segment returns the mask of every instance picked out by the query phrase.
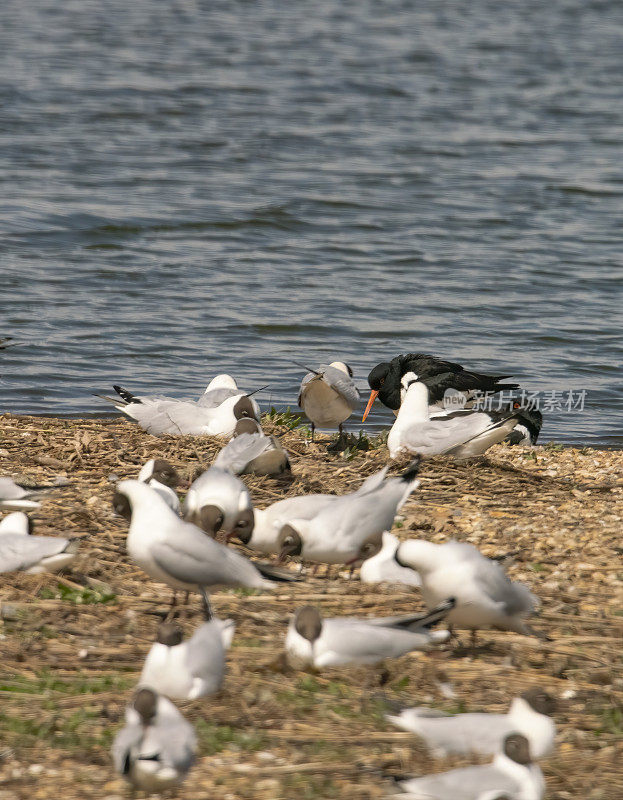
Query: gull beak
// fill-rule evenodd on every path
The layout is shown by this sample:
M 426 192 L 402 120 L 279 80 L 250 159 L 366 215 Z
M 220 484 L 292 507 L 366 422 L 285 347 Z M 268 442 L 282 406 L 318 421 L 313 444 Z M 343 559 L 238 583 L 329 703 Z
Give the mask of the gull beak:
M 365 421 L 369 413 L 373 403 L 377 397 L 379 392 L 376 390 L 372 390 L 370 396 L 370 397 L 365 410 L 362 418 L 362 422 Z

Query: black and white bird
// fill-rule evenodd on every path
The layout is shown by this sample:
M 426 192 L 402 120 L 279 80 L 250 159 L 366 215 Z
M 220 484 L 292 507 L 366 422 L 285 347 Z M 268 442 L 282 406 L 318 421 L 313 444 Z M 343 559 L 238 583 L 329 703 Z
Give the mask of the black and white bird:
M 233 535 L 249 548 L 267 554 L 279 554 L 281 550 L 280 535 L 282 528 L 294 520 L 305 520 L 313 518 L 324 508 L 336 500 L 338 496 L 325 494 L 312 494 L 284 498 L 263 509 L 254 508 L 254 525 L 251 531 L 234 530 Z
M 386 719 L 399 727 L 424 739 L 436 756 L 476 753 L 483 755 L 494 755 L 501 751 L 505 736 L 515 732 L 524 735 L 528 740 L 532 757 L 537 760 L 549 755 L 553 751 L 556 728 L 552 715 L 556 707 L 554 699 L 542 688 L 533 688 L 514 698 L 507 713 L 462 713 L 450 715 L 425 707 L 407 708 L 394 715 L 386 715 Z
M 400 477 L 387 477 L 387 467 L 367 479 L 356 492 L 338 497 L 328 504 L 324 503 L 316 515 L 306 519 L 293 519 L 281 529 L 279 536 L 280 557 L 299 556 L 303 561 L 354 566 L 373 556 L 381 550 L 383 533 L 392 527 L 396 513 L 419 484 L 417 477 L 420 461 L 414 461 Z
M 328 365 L 321 365 L 316 369 L 305 367 L 309 370 L 302 380 L 299 392 L 298 403 L 311 422 L 311 438 L 313 442 L 315 428 L 333 428 L 337 427 L 341 436 L 343 432 L 343 424 L 351 415 L 358 404 L 360 395 L 352 379 L 353 371 L 348 365 L 340 361 L 335 361 Z
M 254 530 L 254 513 L 252 500 L 249 491 L 243 482 L 229 471 L 212 466 L 196 478 L 189 488 L 183 504 L 183 515 L 186 520 L 195 524 L 213 537 L 222 529 L 227 536 L 234 533 L 243 537 Z
M 447 601 L 429 613 L 370 619 L 349 617 L 323 618 L 315 606 L 305 606 L 298 609 L 290 623 L 286 637 L 285 648 L 289 659 L 297 665 L 312 666 L 317 669 L 350 665 L 375 665 L 388 658 L 396 658 L 416 650 L 428 649 L 432 646 L 446 641 L 449 637 L 448 630 L 430 631 L 430 626 L 444 619 L 453 606 L 452 601 Z
M 235 628 L 234 622 L 230 619 L 224 620 L 214 617 L 199 626 L 191 637 L 184 642 L 182 628 L 176 623 L 162 623 L 158 629 L 157 640 L 152 646 L 145 660 L 139 684 L 153 689 L 159 693 L 174 699 L 191 700 L 218 692 L 222 685 L 225 673 L 225 664 L 226 652 L 231 645 Z
M 13 512 L 0 521 L 0 573 L 19 571 L 35 574 L 47 572 L 58 572 L 73 562 L 78 554 L 80 538 L 76 537 L 72 539 L 59 537 L 32 535 L 33 523 L 24 512 Z
M 545 781 L 540 767 L 533 760 L 528 740 L 519 733 L 511 733 L 504 740 L 501 752 L 496 755 L 491 763 L 483 765 L 465 767 L 441 773 L 400 781 L 399 786 L 404 794 L 398 796 L 403 800 L 469 800 L 480 800 L 484 796 L 500 798 L 506 796 L 514 800 L 542 800 L 545 789 Z
M 255 564 L 234 550 L 217 542 L 195 525 L 179 518 L 154 489 L 136 480 L 125 480 L 118 484 L 113 500 L 114 510 L 130 522 L 127 540 L 127 551 L 131 559 L 152 578 L 168 585 L 174 590 L 195 591 L 201 593 L 207 618 L 212 616 L 207 591 L 216 587 L 240 587 L 271 590 L 276 588 L 275 581 L 287 581 L 296 579 L 265 564 Z
M 126 723 L 116 736 L 112 748 L 113 761 L 117 771 L 135 787 L 149 793 L 171 790 L 181 783 L 194 763 L 197 744 L 194 729 L 171 702 L 165 697 L 160 696 L 150 688 L 139 688 L 126 712 Z
M 512 375 L 492 376 L 467 370 L 460 364 L 444 360 L 431 355 L 411 353 L 397 356 L 389 362 L 381 362 L 370 371 L 368 378 L 371 394 L 363 416 L 364 422 L 376 397 L 396 414 L 401 404 L 401 380 L 408 373 L 414 373 L 419 379 L 427 379 L 439 375 L 449 375 L 453 378 L 441 391 L 432 393 L 431 404 L 435 404 L 442 400 L 444 391 L 448 388 L 463 392 L 469 397 L 475 392 L 494 393 L 520 388 L 517 383 L 506 384 L 500 383 Z
M 534 612 L 538 604 L 537 599 L 524 584 L 511 581 L 497 562 L 486 557 L 473 545 L 454 541 L 438 544 L 423 540 L 408 540 L 401 543 L 396 551 L 395 558 L 399 565 L 417 570 L 422 582 L 421 590 L 426 605 L 432 609 L 445 598 L 451 597 L 455 598 L 455 606 L 446 619 L 450 625 L 473 631 L 488 628 L 511 631 L 527 635 L 534 635 L 524 619 Z
M 172 509 L 179 515 L 181 508 L 178 496 L 175 490 L 180 482 L 179 475 L 173 466 L 168 462 L 162 459 L 150 459 L 141 469 L 138 475 L 138 480 L 143 482 L 150 486 L 158 492 Z
M 388 436 L 387 443 L 391 458 L 396 458 L 403 454 L 416 454 L 427 457 L 443 454 L 461 458 L 466 458 L 481 455 L 492 445 L 501 441 L 518 425 L 519 415 L 516 409 L 504 412 L 490 411 L 462 410 L 431 418 L 430 407 L 431 390 L 427 381 L 418 380 L 416 374 L 411 372 L 402 377 L 402 384 L 405 389 L 405 396 L 395 421 Z M 432 380 L 437 387 L 441 382 L 437 376 Z
M 207 403 L 204 397 L 217 389 L 207 390 L 199 401 L 180 400 L 164 396 L 138 396 L 115 384 L 113 388 L 122 400 L 118 400 L 102 395 L 97 395 L 113 403 L 117 409 L 132 419 L 136 420 L 143 429 L 154 435 L 199 435 L 232 436 L 238 419 L 247 418 L 259 419 L 259 407 L 251 395 L 238 390 L 236 394 L 229 394 L 217 405 L 213 405 L 209 397 Z

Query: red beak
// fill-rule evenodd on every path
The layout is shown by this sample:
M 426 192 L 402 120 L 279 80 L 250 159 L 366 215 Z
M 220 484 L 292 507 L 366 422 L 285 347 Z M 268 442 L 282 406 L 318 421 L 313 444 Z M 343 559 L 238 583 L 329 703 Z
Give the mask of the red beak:
M 370 396 L 370 397 L 365 410 L 362 418 L 362 422 L 365 421 L 369 413 L 373 403 L 377 397 L 379 392 L 376 390 L 372 390 Z

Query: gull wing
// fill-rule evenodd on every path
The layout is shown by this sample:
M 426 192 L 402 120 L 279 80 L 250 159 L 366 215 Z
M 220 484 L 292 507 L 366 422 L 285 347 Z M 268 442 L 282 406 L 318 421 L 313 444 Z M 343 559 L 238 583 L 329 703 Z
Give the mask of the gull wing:
M 23 535 L 7 533 L 0 537 L 0 572 L 11 572 L 26 569 L 36 564 L 44 558 L 56 555 L 64 551 L 69 541 L 65 538 Z

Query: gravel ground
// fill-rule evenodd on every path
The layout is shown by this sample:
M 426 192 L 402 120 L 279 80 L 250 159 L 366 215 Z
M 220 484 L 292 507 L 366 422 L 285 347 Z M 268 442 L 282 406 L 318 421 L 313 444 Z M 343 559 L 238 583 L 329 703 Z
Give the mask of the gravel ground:
M 444 710 L 505 710 L 513 696 L 531 686 L 543 686 L 559 700 L 557 750 L 542 765 L 550 799 L 619 800 L 623 795 L 623 728 L 621 523 L 623 511 L 623 453 L 547 446 L 531 449 L 496 446 L 485 457 L 465 464 L 435 458 L 422 464 L 421 485 L 403 509 L 404 520 L 393 529 L 398 536 L 473 542 L 488 556 L 508 554 L 507 574 L 526 583 L 543 603 L 532 624 L 551 640 L 485 631 L 471 650 L 468 637 L 432 653 L 410 655 L 387 663 L 389 677 L 377 669 L 334 669 L 318 675 L 290 670 L 281 656 L 286 625 L 295 607 L 312 601 L 329 614 L 398 614 L 424 607 L 417 589 L 364 585 L 334 568 L 328 579 L 311 577 L 269 596 L 231 590 L 212 595 L 216 613 L 234 618 L 237 626 L 224 688 L 218 696 L 179 706 L 197 728 L 200 745 L 198 762 L 175 796 L 183 800 L 348 798 L 354 800 L 381 798 L 391 791 L 391 775 L 417 775 L 471 762 L 467 759 L 434 759 L 416 738 L 383 721 L 387 701 L 432 705 Z M 71 420 L 3 415 L 1 419 L 0 473 L 38 485 L 66 475 L 71 484 L 49 492 L 33 516 L 39 534 L 87 535 L 72 569 L 63 576 L 4 574 L 0 590 L 1 616 L 0 800 L 62 797 L 66 800 L 125 798 L 129 789 L 111 770 L 109 748 L 171 593 L 132 565 L 125 554 L 126 522 L 112 513 L 111 500 L 115 480 L 134 476 L 148 457 L 166 457 L 188 478 L 210 462 L 221 443 L 212 438 L 150 437 L 128 421 Z M 281 434 L 292 456 L 293 478 L 245 478 L 259 508 L 290 493 L 351 491 L 387 461 L 386 447 L 328 454 L 326 437 L 309 446 L 287 418 L 265 421 L 265 428 Z M 190 632 L 199 618 L 199 598 L 191 596 L 185 627 Z

